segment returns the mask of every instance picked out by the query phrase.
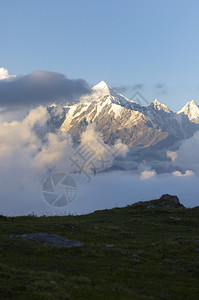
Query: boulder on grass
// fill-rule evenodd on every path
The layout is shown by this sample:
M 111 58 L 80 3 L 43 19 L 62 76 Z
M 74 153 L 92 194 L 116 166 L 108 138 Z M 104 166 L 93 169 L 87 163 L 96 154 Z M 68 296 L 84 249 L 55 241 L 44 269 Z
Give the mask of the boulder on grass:
M 165 194 L 161 196 L 160 199 L 162 205 L 175 208 L 184 207 L 180 202 L 178 197 L 174 195 Z

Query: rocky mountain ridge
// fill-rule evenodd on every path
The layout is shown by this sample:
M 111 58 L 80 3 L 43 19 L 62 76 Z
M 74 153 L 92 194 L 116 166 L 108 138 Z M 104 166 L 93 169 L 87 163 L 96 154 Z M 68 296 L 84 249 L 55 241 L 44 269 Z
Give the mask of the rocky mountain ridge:
M 91 93 L 79 99 L 78 103 L 70 106 L 64 107 L 65 117 L 61 119 L 60 130 L 63 132 L 69 132 L 72 136 L 74 140 L 78 142 L 82 133 L 86 128 L 88 124 L 95 123 L 99 131 L 103 134 L 104 142 L 108 144 L 113 144 L 119 139 L 131 148 L 134 147 L 140 147 L 145 148 L 156 145 L 166 139 L 176 141 L 191 137 L 199 128 L 199 108 L 194 101 L 188 102 L 183 109 L 176 113 L 171 110 L 165 105 L 161 103 L 156 99 L 147 106 L 143 106 L 133 101 L 118 93 L 103 81 L 91 88 Z

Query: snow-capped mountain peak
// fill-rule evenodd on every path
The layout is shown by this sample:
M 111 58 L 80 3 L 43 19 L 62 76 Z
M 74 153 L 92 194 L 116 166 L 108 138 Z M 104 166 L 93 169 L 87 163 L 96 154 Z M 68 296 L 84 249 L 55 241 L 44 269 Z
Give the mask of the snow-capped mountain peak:
M 111 91 L 111 87 L 109 86 L 108 85 L 105 81 L 102 81 L 100 82 L 96 85 L 91 88 L 92 93 L 95 94 L 100 94 L 101 96 L 110 95 Z
M 152 102 L 156 105 L 161 105 L 161 103 L 156 99 Z
M 93 97 L 95 95 L 106 96 L 111 94 L 111 87 L 104 81 L 100 81 L 99 83 L 95 85 L 91 88 L 92 96 Z
M 127 98 L 108 85 L 106 82 L 102 81 L 91 88 L 91 92 L 80 98 L 77 103 L 68 107 L 63 107 L 66 113 L 65 118 L 61 117 L 61 121 L 64 119 L 60 128 L 61 132 L 70 132 L 75 141 L 79 141 L 82 132 L 85 131 L 88 124 L 95 123 L 98 129 L 103 135 L 104 141 L 113 145 L 118 138 L 130 147 L 149 147 L 167 139 L 171 141 L 177 141 L 184 138 L 188 138 L 194 134 L 199 128 L 199 108 L 194 101 L 187 103 L 185 107 L 177 114 L 171 111 L 166 105 L 161 103 L 156 99 L 147 106 L 143 106 Z M 56 118 L 56 124 L 59 123 Z M 52 119 L 55 119 L 53 114 Z
M 196 104 L 194 100 L 187 102 L 187 104 L 178 112 L 176 113 L 179 114 L 183 114 L 187 115 L 190 121 L 196 121 L 194 122 L 199 123 L 199 108 L 197 104 Z
M 154 108 L 154 109 L 159 111 L 162 110 L 168 113 L 171 113 L 171 111 L 166 105 L 161 103 L 156 99 L 152 102 L 151 102 L 149 106 L 152 108 Z
M 104 81 L 100 81 L 99 83 L 95 85 L 90 89 L 90 93 L 87 95 L 82 96 L 80 99 L 81 102 L 95 102 L 101 100 L 102 98 L 110 96 L 111 92 L 110 93 L 110 88 L 106 82 Z
M 91 88 L 91 92 L 90 95 L 83 96 L 80 100 L 84 102 L 97 102 L 101 101 L 105 104 L 104 100 L 105 102 L 106 100 L 106 104 L 112 104 L 110 103 L 117 104 L 123 106 L 128 106 L 126 107 L 132 106 L 135 102 L 118 93 L 116 90 L 109 86 L 106 82 L 102 80 L 101 82 Z
M 194 100 L 190 100 L 192 101 L 187 102 L 185 106 L 178 112 L 178 114 L 183 112 L 193 110 L 197 110 L 198 108 L 198 107 L 195 101 Z
M 108 88 L 109 90 L 109 87 L 107 83 L 106 82 L 102 80 L 103 81 L 101 81 L 96 85 L 91 88 L 94 90 L 98 90 L 101 89 L 99 90 L 106 88 L 107 89 Z

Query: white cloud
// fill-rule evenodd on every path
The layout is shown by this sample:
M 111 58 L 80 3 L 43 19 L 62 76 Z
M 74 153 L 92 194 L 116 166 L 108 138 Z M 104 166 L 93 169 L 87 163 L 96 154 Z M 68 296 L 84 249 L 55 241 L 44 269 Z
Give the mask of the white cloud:
M 42 106 L 38 106 L 36 109 L 32 109 L 22 123 L 22 126 L 29 126 L 31 129 L 35 124 L 39 124 L 40 126 L 44 126 L 48 120 L 49 119 L 49 115 L 47 111 L 47 108 Z
M 181 177 L 192 176 L 194 175 L 194 172 L 191 170 L 186 170 L 184 174 L 179 171 L 174 171 L 172 174 L 175 176 Z
M 5 122 L 0 124 L 0 161 L 1 165 L 0 178 L 4 176 L 8 169 L 12 169 L 12 173 L 15 173 L 17 178 L 18 170 L 23 170 L 24 174 L 35 172 L 35 174 L 44 174 L 49 168 L 62 167 L 66 167 L 66 163 L 65 163 L 67 156 L 72 154 L 72 144 L 70 136 L 65 133 L 48 133 L 46 127 L 47 122 L 49 119 L 49 115 L 45 107 L 39 106 L 38 108 L 34 109 L 21 121 L 14 121 L 9 123 Z M 43 136 L 39 137 L 38 132 L 43 132 Z
M 2 197 L 1 204 L 3 211 L 9 214 L 26 213 L 31 213 L 30 208 L 34 206 L 33 202 L 36 201 L 41 194 L 42 182 L 42 178 L 46 177 L 49 172 L 62 172 L 71 173 L 75 171 L 70 159 L 76 151 L 72 142 L 71 136 L 67 133 L 59 132 L 49 132 L 48 127 L 49 115 L 46 107 L 40 106 L 35 109 L 31 110 L 25 118 L 20 121 L 4 122 L 0 123 L 0 179 L 0 188 Z M 91 147 L 98 160 L 102 159 L 105 163 L 98 162 L 99 171 L 111 167 L 114 159 L 113 153 L 124 156 L 129 147 L 122 145 L 119 140 L 115 146 L 110 147 L 104 144 L 101 134 L 97 132 L 95 126 L 91 125 L 82 135 L 80 147 L 87 146 Z M 46 208 L 44 201 L 40 198 L 42 207 Z M 91 171 L 92 165 L 87 165 L 87 171 Z M 33 211 L 44 211 L 41 207 Z M 55 112 L 59 115 L 59 109 Z M 7 207 L 10 202 L 10 208 Z M 81 176 L 77 174 L 74 176 Z
M 154 170 L 144 170 L 146 171 L 142 171 L 140 175 L 140 179 L 143 180 L 149 179 L 155 176 L 156 175 L 156 171 Z
M 173 151 L 167 151 L 167 157 L 171 159 L 172 162 L 175 162 L 178 157 L 178 153 Z
M 187 170 L 192 170 L 194 173 L 199 175 L 199 154 L 198 156 L 199 150 L 199 131 L 197 131 L 191 138 L 183 140 L 182 143 L 177 152 L 178 153 L 178 157 L 175 162 L 175 165 L 179 167 L 185 172 Z
M 8 70 L 2 67 L 0 69 L 0 80 L 8 79 L 10 78 L 14 78 L 17 76 L 13 75 L 10 75 Z
M 70 172 L 70 165 L 68 160 L 68 156 L 72 155 L 73 151 L 73 147 L 72 142 L 70 135 L 62 133 L 58 133 L 56 134 L 52 133 L 48 133 L 46 137 L 47 141 L 48 142 L 43 145 L 42 146 L 41 151 L 39 151 L 37 155 L 33 158 L 32 166 L 37 167 L 41 169 L 49 169 L 54 167 L 60 171 L 62 171 L 61 170 Z
M 98 171 L 106 169 L 111 167 L 113 163 L 114 158 L 120 156 L 125 157 L 128 151 L 128 146 L 123 144 L 120 140 L 117 140 L 117 141 L 114 146 L 110 146 L 104 143 L 102 134 L 98 131 L 97 132 L 96 127 L 94 123 L 88 125 L 86 131 L 82 133 L 81 138 L 81 147 L 85 149 L 89 152 L 90 152 L 90 155 L 93 154 L 93 161 L 91 161 L 91 164 L 86 165 L 87 171 L 91 171 L 91 170 L 95 165 L 96 166 Z

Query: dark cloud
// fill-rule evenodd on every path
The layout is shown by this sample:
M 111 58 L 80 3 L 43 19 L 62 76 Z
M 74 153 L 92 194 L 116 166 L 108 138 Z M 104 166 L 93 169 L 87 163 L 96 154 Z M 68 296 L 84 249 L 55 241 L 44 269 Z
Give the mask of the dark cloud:
M 136 84 L 135 84 L 130 88 L 133 90 L 141 90 L 144 86 L 144 84 L 140 83 Z
M 157 83 L 156 85 L 155 83 L 155 89 L 157 89 L 158 93 L 158 95 L 166 95 L 167 93 L 167 89 L 166 85 L 161 83 Z
M 13 79 L 4 80 L 0 80 L 0 105 L 3 106 L 33 105 L 36 104 L 49 104 L 53 102 L 60 103 L 73 103 L 79 97 L 84 94 L 89 93 L 89 85 L 85 80 L 81 79 L 69 79 L 63 74 L 59 73 L 40 70 L 24 76 L 19 76 Z
M 155 88 L 157 89 L 161 89 L 165 87 L 165 85 L 160 83 L 156 83 L 158 84 L 155 84 Z
M 113 89 L 120 93 L 124 93 L 129 90 L 130 87 L 128 86 L 123 85 L 119 86 L 114 86 Z
M 115 86 L 114 88 L 117 92 L 122 93 L 124 93 L 128 91 L 128 90 L 135 91 L 141 90 L 144 86 L 144 84 L 140 83 L 132 85 L 126 86 L 128 85 Z

